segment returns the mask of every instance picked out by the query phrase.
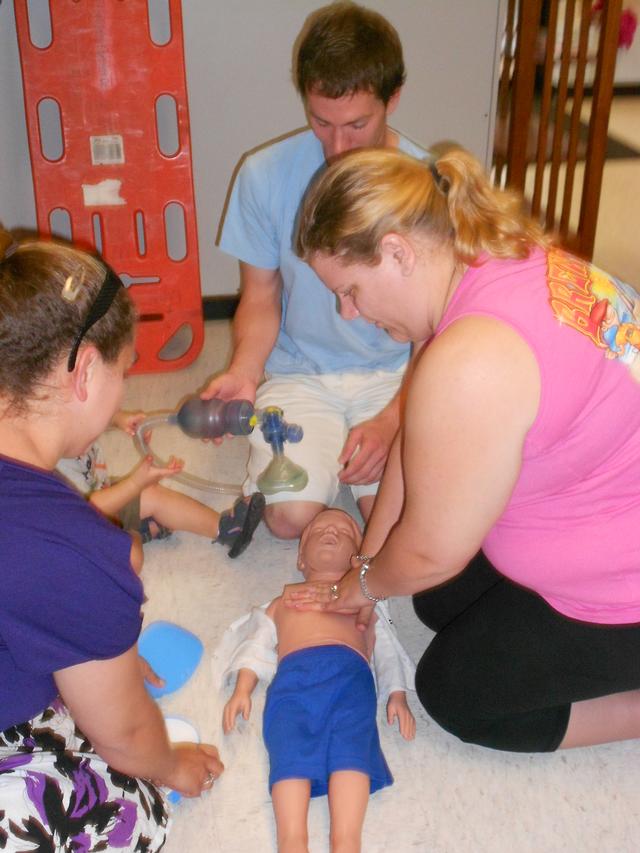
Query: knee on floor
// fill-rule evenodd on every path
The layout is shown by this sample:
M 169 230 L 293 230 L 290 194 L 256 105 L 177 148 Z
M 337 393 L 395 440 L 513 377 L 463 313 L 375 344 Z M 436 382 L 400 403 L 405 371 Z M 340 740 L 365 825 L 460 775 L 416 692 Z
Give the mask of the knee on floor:
M 464 742 L 486 745 L 489 732 L 495 725 L 495 720 L 491 714 L 483 715 L 480 700 L 472 680 L 467 680 L 453 664 L 453 661 L 440 654 L 436 638 L 431 645 L 437 648 L 429 648 L 418 665 L 416 676 L 416 689 L 418 697 L 430 717 L 444 729 Z
M 267 526 L 273 535 L 281 539 L 298 539 L 306 526 L 324 507 L 320 504 L 305 502 L 296 502 L 292 501 L 267 505 L 265 510 L 264 519 Z

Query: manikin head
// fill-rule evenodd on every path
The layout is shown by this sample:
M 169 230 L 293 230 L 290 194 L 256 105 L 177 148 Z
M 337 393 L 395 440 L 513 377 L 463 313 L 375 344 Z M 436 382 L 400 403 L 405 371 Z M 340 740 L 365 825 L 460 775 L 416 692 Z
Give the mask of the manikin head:
M 350 569 L 350 557 L 357 553 L 362 538 L 360 528 L 350 514 L 338 509 L 328 509 L 319 513 L 305 528 L 300 539 L 298 554 L 298 568 L 307 580 L 319 581 L 324 580 L 332 582 L 338 580 Z
M 296 87 L 304 102 L 310 126 L 322 145 L 325 157 L 329 161 L 345 151 L 363 147 L 384 147 L 388 142 L 387 117 L 396 108 L 405 76 L 402 48 L 397 32 L 386 19 L 377 13 L 351 2 L 336 2 L 317 10 L 309 16 L 297 40 L 294 56 L 294 78 Z

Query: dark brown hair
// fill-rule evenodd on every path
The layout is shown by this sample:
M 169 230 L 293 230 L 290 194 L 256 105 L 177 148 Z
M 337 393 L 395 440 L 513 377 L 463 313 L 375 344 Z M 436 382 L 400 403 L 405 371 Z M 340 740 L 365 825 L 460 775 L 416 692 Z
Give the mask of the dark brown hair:
M 100 259 L 63 243 L 40 240 L 30 240 L 11 246 L 6 232 L 0 231 L 0 395 L 15 414 L 27 411 L 30 401 L 43 397 L 44 385 L 62 358 L 66 360 L 86 318 L 88 312 L 105 279 L 106 267 Z M 133 340 L 135 317 L 133 304 L 125 289 L 120 288 L 106 314 L 87 331 L 82 342 L 94 345 L 106 363 L 115 362 L 126 344 Z M 72 301 L 63 298 L 62 292 L 70 278 L 78 287 L 77 297 Z
M 303 98 L 312 91 L 329 98 L 338 98 L 360 91 L 371 92 L 386 105 L 391 97 L 405 82 L 405 70 L 400 39 L 392 25 L 380 14 L 351 2 L 336 2 L 317 10 L 308 17 L 298 38 L 294 58 L 294 76 L 297 89 Z

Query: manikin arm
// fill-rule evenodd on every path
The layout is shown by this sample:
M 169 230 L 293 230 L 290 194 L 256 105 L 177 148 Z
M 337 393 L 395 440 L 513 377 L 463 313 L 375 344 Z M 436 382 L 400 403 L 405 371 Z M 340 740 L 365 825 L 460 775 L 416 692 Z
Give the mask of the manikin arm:
M 255 607 L 247 614 L 233 622 L 225 632 L 213 655 L 212 665 L 213 669 L 213 683 L 217 689 L 222 689 L 230 680 L 233 675 L 243 668 L 250 669 L 257 675 L 258 679 L 267 682 L 271 681 L 275 673 L 277 665 L 277 639 L 275 625 L 266 612 L 267 604 L 260 607 Z
M 406 739 L 412 739 L 415 735 L 415 719 L 407 703 L 406 694 L 408 690 L 413 690 L 415 681 L 415 666 L 401 643 L 391 620 L 387 602 L 380 602 L 376 605 L 375 640 L 372 662 L 379 697 L 382 701 L 387 700 L 387 721 L 391 726 L 397 719 L 401 735 Z
M 376 681 L 376 686 L 379 698 L 384 702 L 394 691 L 406 691 L 414 689 L 415 673 L 415 665 L 402 645 L 398 637 L 390 616 L 388 602 L 383 601 L 376 604 L 375 625 L 375 642 L 371 662 Z
M 241 713 L 244 720 L 248 720 L 251 712 L 251 696 L 258 682 L 258 677 L 254 671 L 244 668 L 239 670 L 234 691 L 224 708 L 223 715 L 223 730 L 226 735 L 234 729 L 237 716 Z
M 416 723 L 415 718 L 408 705 L 405 691 L 396 691 L 390 695 L 387 704 L 387 721 L 389 725 L 393 725 L 394 721 L 398 721 L 399 730 L 402 736 L 406 740 L 411 740 L 415 737 L 416 727 Z
M 245 721 L 249 718 L 251 707 L 251 696 L 260 678 L 269 681 L 273 677 L 277 664 L 276 646 L 277 642 L 275 625 L 266 612 L 267 604 L 260 608 L 253 608 L 251 613 L 235 621 L 227 630 L 213 656 L 214 682 L 221 689 L 233 672 L 237 673 L 235 688 L 223 711 L 223 729 L 226 735 L 234 728 L 237 716 L 241 713 Z

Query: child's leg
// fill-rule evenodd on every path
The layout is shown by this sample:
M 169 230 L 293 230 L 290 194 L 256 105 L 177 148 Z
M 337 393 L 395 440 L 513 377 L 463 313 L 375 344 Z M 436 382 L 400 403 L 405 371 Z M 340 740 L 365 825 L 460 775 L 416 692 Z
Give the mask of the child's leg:
M 361 849 L 361 837 L 365 814 L 368 803 L 370 790 L 370 780 L 368 775 L 357 771 L 336 771 L 330 775 L 328 793 L 330 813 L 330 823 L 331 849 L 332 853 L 358 853 Z
M 158 484 L 153 484 L 142 490 L 140 497 L 140 514 L 142 519 L 150 516 L 159 524 L 174 530 L 187 531 L 213 539 L 217 537 L 220 514 L 211 508 L 180 492 L 170 489 Z
M 286 779 L 273 784 L 271 793 L 277 831 L 278 849 L 279 853 L 308 853 L 308 840 L 307 819 L 310 794 L 310 781 L 303 779 Z
M 180 492 L 156 484 L 145 488 L 140 495 L 140 514 L 142 518 L 152 518 L 156 524 L 174 530 L 183 530 L 207 537 L 229 547 L 229 556 L 233 558 L 239 556 L 249 544 L 264 512 L 265 500 L 260 491 L 235 501 L 232 508 L 221 513 Z

